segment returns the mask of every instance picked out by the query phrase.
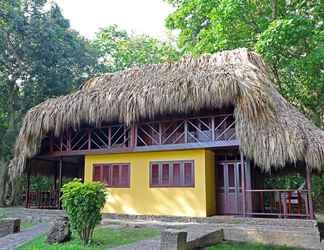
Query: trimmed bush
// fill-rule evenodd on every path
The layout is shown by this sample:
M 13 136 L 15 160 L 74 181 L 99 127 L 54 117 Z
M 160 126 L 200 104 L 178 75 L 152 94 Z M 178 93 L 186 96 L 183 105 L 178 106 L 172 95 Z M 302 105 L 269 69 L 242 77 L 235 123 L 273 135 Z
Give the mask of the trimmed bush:
M 100 223 L 102 217 L 100 211 L 103 207 L 105 203 L 107 193 L 105 187 L 102 183 L 96 182 L 87 182 L 83 183 L 78 179 L 76 179 L 64 185 L 61 190 L 62 190 L 63 194 L 61 198 L 63 208 L 67 215 L 71 223 L 72 229 L 76 231 L 81 239 L 85 244 L 89 243 L 93 236 L 93 232 L 96 225 Z

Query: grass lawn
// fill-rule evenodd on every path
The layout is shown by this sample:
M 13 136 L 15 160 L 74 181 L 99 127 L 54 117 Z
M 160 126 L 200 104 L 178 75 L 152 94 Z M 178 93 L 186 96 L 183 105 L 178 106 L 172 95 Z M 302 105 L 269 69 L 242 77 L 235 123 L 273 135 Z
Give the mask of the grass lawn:
M 36 223 L 29 221 L 22 221 L 20 227 L 21 230 L 25 230 L 30 228 L 34 226 L 35 224 L 36 226 Z
M 206 250 L 295 250 L 295 248 L 283 247 L 272 246 L 259 244 L 255 243 L 241 243 L 225 242 L 227 243 L 222 243 L 212 247 L 206 248 Z
M 84 247 L 80 241 L 77 237 L 73 237 L 71 241 L 65 243 L 54 245 L 49 245 L 44 243 L 45 235 L 42 235 L 29 242 L 22 246 L 17 248 L 17 250 L 44 250 L 42 249 L 51 250 L 105 250 L 110 247 L 115 247 L 121 245 L 127 244 L 141 240 L 146 238 L 150 238 L 155 236 L 159 234 L 158 230 L 154 229 L 145 228 L 131 229 L 115 229 L 103 228 L 99 228 L 95 230 L 93 243 L 88 246 Z

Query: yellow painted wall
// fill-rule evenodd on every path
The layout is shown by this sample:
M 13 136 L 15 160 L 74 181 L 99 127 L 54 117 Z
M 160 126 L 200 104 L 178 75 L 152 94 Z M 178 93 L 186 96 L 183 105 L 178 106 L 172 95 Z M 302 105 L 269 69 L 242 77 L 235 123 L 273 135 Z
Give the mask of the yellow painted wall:
M 213 212 L 213 208 L 211 196 L 213 188 L 209 188 L 212 178 L 209 177 L 212 171 L 212 164 L 210 160 L 211 153 L 203 149 L 197 149 L 193 150 L 174 151 L 152 152 L 138 152 L 98 155 L 87 155 L 85 158 L 85 181 L 92 181 L 92 170 L 93 164 L 102 163 L 131 163 L 130 171 L 131 175 L 130 182 L 130 188 L 108 188 L 110 194 L 104 207 L 103 212 L 126 214 L 157 215 L 190 216 L 204 217 Z M 195 182 L 195 187 L 179 187 L 149 188 L 149 161 L 163 161 L 165 160 L 194 160 Z M 208 173 L 205 172 L 206 160 L 208 158 Z M 208 186 L 208 197 L 206 197 L 206 187 Z M 209 184 L 206 183 L 206 177 Z
M 205 153 L 206 166 L 205 171 L 206 177 L 206 204 L 207 216 L 214 215 L 216 214 L 216 191 L 215 162 L 215 156 L 214 152 L 210 150 L 206 150 Z

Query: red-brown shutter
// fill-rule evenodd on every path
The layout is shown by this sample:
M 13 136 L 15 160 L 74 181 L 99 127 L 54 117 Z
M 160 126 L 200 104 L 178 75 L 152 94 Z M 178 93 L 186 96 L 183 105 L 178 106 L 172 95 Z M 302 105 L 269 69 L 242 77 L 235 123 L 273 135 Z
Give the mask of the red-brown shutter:
M 189 185 L 193 185 L 193 167 L 192 163 L 188 162 L 185 162 L 184 165 L 184 185 L 189 186 Z
M 111 165 L 103 165 L 103 183 L 108 186 L 111 186 Z
M 112 165 L 112 186 L 119 186 L 120 184 L 120 166 L 118 165 Z
M 167 185 L 171 184 L 169 182 L 170 173 L 169 166 L 170 168 L 169 164 L 165 163 L 163 164 L 162 165 L 162 185 Z
M 93 165 L 93 181 L 101 181 L 101 167 L 103 166 L 99 165 L 95 165 L 94 167 Z
M 175 186 L 179 186 L 181 185 L 180 176 L 180 164 L 178 163 L 174 163 L 173 166 L 173 178 L 172 185 Z
M 120 185 L 124 187 L 128 187 L 129 186 L 130 178 L 130 170 L 129 165 L 124 164 L 124 165 L 119 166 L 121 167 L 121 176 Z
M 159 185 L 159 165 L 157 164 L 152 164 L 151 167 L 151 185 Z

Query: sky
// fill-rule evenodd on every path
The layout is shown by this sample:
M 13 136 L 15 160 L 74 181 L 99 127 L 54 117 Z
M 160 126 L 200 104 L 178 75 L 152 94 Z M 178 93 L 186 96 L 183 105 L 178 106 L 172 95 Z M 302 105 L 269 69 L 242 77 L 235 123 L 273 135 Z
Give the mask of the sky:
M 165 19 L 169 13 L 173 10 L 172 6 L 161 0 L 54 0 L 61 8 L 64 16 L 70 20 L 71 27 L 79 32 L 84 36 L 88 38 L 93 38 L 96 32 L 97 32 L 102 28 L 110 25 L 115 24 L 128 31 L 138 34 L 146 34 L 163 40 L 167 38 L 165 24 Z

